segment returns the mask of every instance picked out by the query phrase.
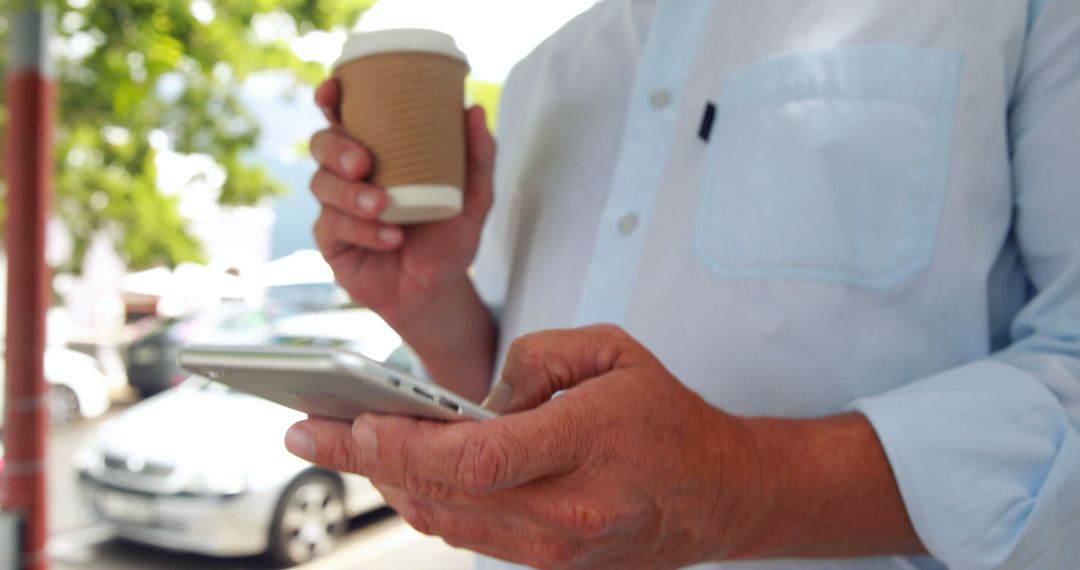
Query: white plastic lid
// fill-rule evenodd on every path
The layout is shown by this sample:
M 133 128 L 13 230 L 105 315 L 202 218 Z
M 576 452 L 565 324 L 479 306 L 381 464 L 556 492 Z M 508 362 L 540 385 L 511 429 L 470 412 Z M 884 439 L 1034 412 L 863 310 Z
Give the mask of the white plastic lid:
M 458 49 L 452 36 L 436 31 L 424 29 L 391 29 L 369 32 L 355 32 L 349 35 L 342 49 L 342 53 L 332 67 L 336 68 L 352 60 L 378 54 L 401 52 L 420 52 L 437 54 L 467 62 L 465 54 Z

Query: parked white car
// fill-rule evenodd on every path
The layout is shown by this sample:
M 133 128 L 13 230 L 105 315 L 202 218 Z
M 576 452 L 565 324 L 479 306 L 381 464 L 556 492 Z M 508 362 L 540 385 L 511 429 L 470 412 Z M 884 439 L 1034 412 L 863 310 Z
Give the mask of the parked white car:
M 75 456 L 83 502 L 91 515 L 111 525 L 119 537 L 167 548 L 221 556 L 242 556 L 265 552 L 277 564 L 294 565 L 330 551 L 346 528 L 349 518 L 385 505 L 381 496 L 363 477 L 327 471 L 288 454 L 283 445 L 284 431 L 304 414 L 199 377 L 193 377 L 176 388 L 142 402 L 100 426 L 83 444 Z M 290 317 L 277 324 L 276 344 L 340 344 L 383 361 L 393 353 L 399 359 L 403 353 L 398 336 L 370 311 L 350 310 Z
M 272 326 L 272 335 L 268 343 L 280 345 L 306 345 L 344 347 L 408 372 L 415 376 L 425 377 L 426 373 L 418 357 L 383 319 L 369 309 L 343 309 L 299 314 L 277 320 Z
M 276 563 L 295 565 L 332 550 L 338 538 L 347 530 L 348 518 L 382 506 L 383 499 L 365 478 L 322 470 L 287 453 L 282 443 L 286 429 L 304 414 L 195 376 L 177 388 L 136 405 L 100 427 L 82 446 L 76 456 L 83 502 L 93 516 L 111 525 L 118 536 L 167 548 L 221 556 L 241 556 L 266 552 Z
M 44 373 L 48 388 L 47 400 L 52 424 L 56 426 L 65 425 L 79 418 L 89 419 L 97 417 L 105 413 L 110 405 L 110 383 L 94 357 L 62 347 L 48 347 L 44 356 Z M 0 409 L 3 409 L 5 392 L 3 388 L 6 382 L 6 365 L 0 358 Z

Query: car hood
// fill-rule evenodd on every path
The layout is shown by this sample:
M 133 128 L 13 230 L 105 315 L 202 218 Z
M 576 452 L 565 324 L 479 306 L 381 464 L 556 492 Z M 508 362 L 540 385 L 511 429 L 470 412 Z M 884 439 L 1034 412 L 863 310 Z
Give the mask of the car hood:
M 260 463 L 288 461 L 292 457 L 283 447 L 283 435 L 292 423 L 304 418 L 304 414 L 246 394 L 181 387 L 135 405 L 99 428 L 97 444 L 104 453 L 124 458 L 136 455 L 149 462 L 175 466 L 191 472 L 215 472 L 240 464 L 249 467 Z

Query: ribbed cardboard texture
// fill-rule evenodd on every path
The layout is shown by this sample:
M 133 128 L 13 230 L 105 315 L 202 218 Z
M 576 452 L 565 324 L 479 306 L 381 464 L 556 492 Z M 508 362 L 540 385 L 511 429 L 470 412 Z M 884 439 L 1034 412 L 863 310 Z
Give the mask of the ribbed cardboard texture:
M 402 52 L 376 55 L 353 60 L 340 66 L 335 73 L 342 85 L 342 120 L 346 131 L 372 151 L 374 162 L 370 178 L 373 183 L 386 188 L 415 184 L 450 185 L 462 191 L 465 180 L 465 138 L 464 83 L 467 67 L 464 62 L 440 55 L 425 53 Z

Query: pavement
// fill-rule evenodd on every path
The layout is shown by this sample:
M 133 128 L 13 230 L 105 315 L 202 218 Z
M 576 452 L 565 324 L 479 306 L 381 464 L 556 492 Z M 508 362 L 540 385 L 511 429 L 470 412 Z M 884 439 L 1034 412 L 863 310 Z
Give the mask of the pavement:
M 48 479 L 50 528 L 49 552 L 54 570 L 142 570 L 149 568 L 164 570 L 265 570 L 271 568 L 259 557 L 233 558 L 216 558 L 164 550 L 114 538 L 108 527 L 89 519 L 78 502 L 76 473 L 72 465 L 72 457 L 80 442 L 97 426 L 124 408 L 119 406 L 110 411 L 105 417 L 82 422 L 54 431 L 50 439 Z M 299 567 L 303 570 L 342 570 L 347 569 L 384 570 L 416 569 L 467 570 L 474 567 L 474 555 L 470 552 L 449 547 L 439 539 L 417 533 L 390 509 L 383 509 L 353 520 L 350 532 L 339 549 L 330 555 Z

